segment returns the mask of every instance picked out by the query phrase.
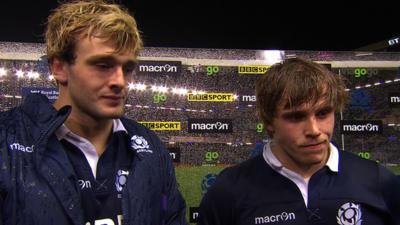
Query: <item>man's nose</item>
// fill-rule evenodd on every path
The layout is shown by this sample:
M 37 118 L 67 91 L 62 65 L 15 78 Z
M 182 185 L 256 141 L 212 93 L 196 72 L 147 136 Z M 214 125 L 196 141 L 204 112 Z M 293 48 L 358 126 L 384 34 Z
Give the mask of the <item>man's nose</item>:
M 319 136 L 321 133 L 319 124 L 318 120 L 314 117 L 310 117 L 306 122 L 305 129 L 306 136 L 315 137 Z
M 112 75 L 111 74 L 110 83 L 111 88 L 121 90 L 119 89 L 123 89 L 127 84 L 127 80 L 126 77 L 124 73 L 124 70 L 122 66 L 117 66 L 119 67 L 116 67 Z

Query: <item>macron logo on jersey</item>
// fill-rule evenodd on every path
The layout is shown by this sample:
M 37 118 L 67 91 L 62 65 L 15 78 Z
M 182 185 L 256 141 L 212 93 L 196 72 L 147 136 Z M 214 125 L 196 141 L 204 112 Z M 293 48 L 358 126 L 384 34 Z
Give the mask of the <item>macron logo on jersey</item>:
M 19 151 L 28 153 L 32 153 L 34 150 L 34 145 L 30 146 L 25 146 L 21 144 L 17 143 L 12 143 L 14 144 L 10 144 L 10 149 L 14 151 Z
M 84 180 L 80 179 L 79 181 L 78 179 L 78 183 L 82 191 L 84 189 L 90 189 L 91 187 L 92 189 L 90 180 Z
M 282 212 L 282 213 L 276 215 L 264 216 L 259 217 L 255 217 L 255 224 L 265 224 L 282 222 L 287 221 L 295 220 L 295 214 L 293 213 Z

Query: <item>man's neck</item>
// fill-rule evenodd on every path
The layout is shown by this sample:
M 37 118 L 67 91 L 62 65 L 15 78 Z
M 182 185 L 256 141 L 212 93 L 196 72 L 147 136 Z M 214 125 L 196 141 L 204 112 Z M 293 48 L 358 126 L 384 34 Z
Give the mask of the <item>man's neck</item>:
M 73 117 L 75 115 L 70 115 L 65 124 L 72 132 L 86 139 L 94 145 L 96 151 L 100 156 L 106 149 L 107 143 L 113 128 L 113 120 L 111 119 L 96 120 L 92 118 L 85 118 L 87 119 Z
M 309 180 L 312 175 L 323 167 L 325 166 L 329 157 L 329 150 L 326 154 L 324 158 L 320 163 L 316 164 L 303 164 L 298 161 L 291 156 L 287 154 L 283 153 L 284 149 L 279 149 L 279 147 L 272 145 L 271 146 L 271 151 L 284 167 L 292 171 L 297 173 L 302 176 L 305 180 Z

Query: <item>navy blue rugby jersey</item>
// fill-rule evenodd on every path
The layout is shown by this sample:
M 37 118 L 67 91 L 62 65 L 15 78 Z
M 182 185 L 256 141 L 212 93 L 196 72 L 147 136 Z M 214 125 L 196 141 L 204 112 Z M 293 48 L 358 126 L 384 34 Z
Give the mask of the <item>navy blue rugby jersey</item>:
M 347 152 L 339 151 L 339 173 L 333 172 L 325 167 L 316 172 L 310 179 L 308 189 L 308 207 L 306 207 L 300 191 L 295 183 L 272 169 L 260 155 L 241 164 L 224 170 L 217 178 L 216 182 L 203 197 L 199 211 L 199 225 L 260 225 L 264 224 L 273 225 L 318 225 L 400 225 L 400 181 L 385 168 L 372 161 L 366 160 Z
M 81 150 L 66 140 L 61 141 L 66 150 L 68 156 L 78 178 L 78 183 L 80 190 L 82 203 L 84 214 L 85 224 L 122 224 L 122 207 L 121 203 L 123 187 L 126 183 L 131 165 L 133 152 L 129 148 L 129 137 L 124 131 L 114 132 L 108 145 L 104 153 L 99 158 L 97 168 L 96 177 L 94 177 L 90 166 L 85 156 Z

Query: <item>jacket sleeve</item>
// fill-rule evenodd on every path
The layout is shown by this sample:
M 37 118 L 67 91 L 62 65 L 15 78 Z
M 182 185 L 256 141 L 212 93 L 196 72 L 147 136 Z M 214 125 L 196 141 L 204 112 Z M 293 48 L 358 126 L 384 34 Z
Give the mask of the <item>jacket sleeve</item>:
M 2 225 L 5 217 L 4 204 L 4 202 L 6 198 L 8 188 L 10 184 L 9 177 L 10 172 L 9 169 L 10 169 L 9 162 L 9 154 L 7 144 L 7 140 L 9 133 L 8 131 L 7 133 L 7 128 L 4 121 L 4 118 L 0 118 L 0 167 L 2 168 L 0 171 L 0 225 Z M 5 115 L 4 114 L 4 113 L 0 115 L 0 117 Z
M 379 170 L 380 184 L 384 200 L 387 206 L 389 212 L 391 216 L 392 222 L 391 224 L 396 225 L 400 225 L 400 178 L 399 176 L 397 177 L 389 171 L 384 167 L 380 165 Z
M 187 225 L 186 218 L 186 205 L 181 193 L 179 190 L 177 181 L 176 179 L 174 166 L 171 158 L 168 152 L 165 148 L 163 144 L 159 143 L 161 144 L 163 161 L 165 162 L 166 167 L 165 171 L 166 175 L 165 177 L 166 179 L 163 197 L 162 202 L 165 215 L 163 216 L 165 225 Z
M 204 196 L 201 202 L 199 210 L 198 225 L 232 225 L 236 224 L 234 216 L 234 196 L 232 193 L 233 185 L 230 178 L 228 174 L 229 169 L 224 169 L 217 177 L 216 181 L 210 188 Z

